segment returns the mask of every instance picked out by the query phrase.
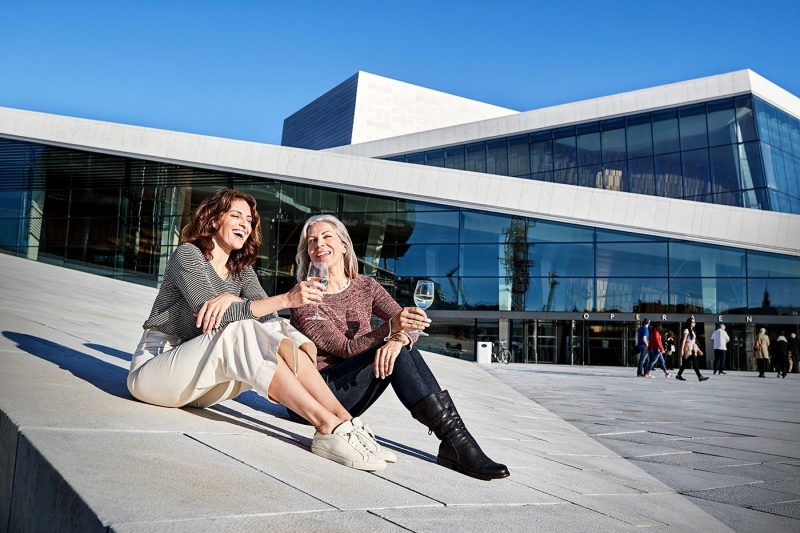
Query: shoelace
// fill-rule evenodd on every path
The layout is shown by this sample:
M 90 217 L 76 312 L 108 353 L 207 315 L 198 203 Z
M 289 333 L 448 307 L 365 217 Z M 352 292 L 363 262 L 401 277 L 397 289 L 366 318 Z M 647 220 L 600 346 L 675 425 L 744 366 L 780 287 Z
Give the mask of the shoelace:
M 365 445 L 359 435 L 359 430 L 355 428 L 345 435 L 348 444 L 358 451 L 362 453 L 366 453 L 368 456 L 371 452 Z
M 365 425 L 360 428 L 356 428 L 355 431 L 358 437 L 369 451 L 375 453 L 380 449 L 380 445 L 377 442 L 374 435 L 368 427 Z

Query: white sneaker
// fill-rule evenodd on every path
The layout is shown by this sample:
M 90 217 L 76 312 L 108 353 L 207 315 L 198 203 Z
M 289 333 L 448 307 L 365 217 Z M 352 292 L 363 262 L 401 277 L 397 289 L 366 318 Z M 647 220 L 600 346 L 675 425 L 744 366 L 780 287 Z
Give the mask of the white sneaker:
M 358 417 L 354 417 L 351 421 L 355 429 L 356 433 L 359 437 L 364 445 L 370 452 L 379 457 L 388 463 L 396 463 L 398 459 L 395 453 L 380 446 L 376 440 L 374 433 L 372 433 L 371 428 Z
M 316 432 L 312 440 L 311 451 L 315 454 L 352 468 L 367 471 L 378 471 L 386 468 L 386 461 L 372 453 L 365 446 L 353 425 L 349 420 L 339 425 L 329 436 Z

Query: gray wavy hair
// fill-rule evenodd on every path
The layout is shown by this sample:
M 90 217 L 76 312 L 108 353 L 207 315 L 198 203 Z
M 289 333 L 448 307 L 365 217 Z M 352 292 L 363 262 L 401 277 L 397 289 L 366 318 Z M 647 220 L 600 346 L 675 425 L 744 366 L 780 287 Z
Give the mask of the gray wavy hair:
M 332 225 L 337 235 L 345 245 L 344 265 L 346 277 L 351 280 L 358 276 L 358 265 L 356 257 L 353 251 L 353 247 L 352 240 L 345 225 L 335 216 L 327 214 L 311 216 L 305 223 L 302 229 L 295 260 L 297 268 L 296 271 L 296 280 L 301 281 L 306 279 L 310 262 L 310 258 L 308 252 L 308 231 L 311 226 L 320 222 L 326 222 Z

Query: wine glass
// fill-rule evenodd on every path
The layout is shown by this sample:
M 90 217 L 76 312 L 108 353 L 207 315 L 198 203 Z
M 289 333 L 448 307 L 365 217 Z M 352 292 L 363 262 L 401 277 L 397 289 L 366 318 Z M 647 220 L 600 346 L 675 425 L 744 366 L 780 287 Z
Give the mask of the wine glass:
M 317 281 L 325 287 L 328 285 L 328 268 L 327 263 L 319 261 L 314 261 L 310 263 L 306 280 Z M 308 318 L 311 320 L 328 320 L 319 314 L 319 307 L 322 303 L 318 304 L 314 314 Z
M 427 280 L 419 280 L 416 285 L 413 298 L 416 306 L 421 309 L 425 310 L 429 308 L 433 302 L 435 289 L 434 288 L 434 282 Z M 413 330 L 408 333 L 416 333 L 421 336 L 428 336 L 428 334 L 421 330 Z

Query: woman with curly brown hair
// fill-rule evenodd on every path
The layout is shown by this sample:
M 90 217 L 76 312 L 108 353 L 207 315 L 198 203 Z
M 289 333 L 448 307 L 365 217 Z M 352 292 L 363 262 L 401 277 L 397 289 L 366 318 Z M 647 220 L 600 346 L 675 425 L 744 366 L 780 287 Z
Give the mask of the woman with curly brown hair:
M 181 244 L 171 256 L 149 318 L 144 323 L 144 333 L 133 357 L 127 382 L 131 394 L 141 401 L 167 407 L 206 407 L 232 398 L 249 389 L 302 415 L 316 428 L 311 447 L 313 453 L 357 469 L 372 471 L 386 468 L 386 461 L 371 451 L 377 445 L 360 420 L 353 418 L 331 392 L 316 369 L 316 348 L 310 340 L 276 315 L 276 311 L 320 302 L 322 285 L 315 280 L 297 283 L 288 293 L 268 297 L 262 288 L 253 269 L 261 244 L 261 227 L 254 197 L 229 189 L 220 189 L 202 202 L 181 234 Z

